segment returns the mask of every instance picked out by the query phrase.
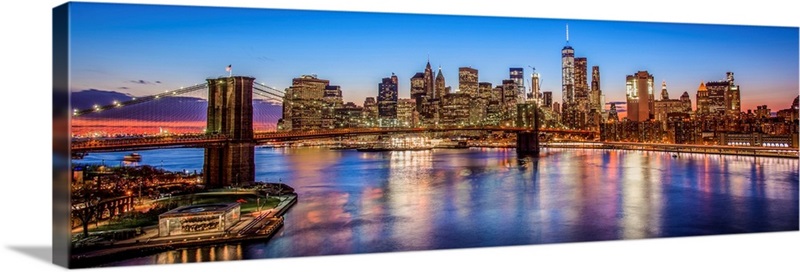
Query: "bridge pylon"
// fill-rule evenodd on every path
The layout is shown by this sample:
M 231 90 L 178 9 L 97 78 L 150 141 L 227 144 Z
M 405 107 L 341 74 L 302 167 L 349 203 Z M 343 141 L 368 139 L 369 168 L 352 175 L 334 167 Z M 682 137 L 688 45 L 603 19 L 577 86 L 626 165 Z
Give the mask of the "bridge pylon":
M 218 188 L 232 185 L 237 186 L 252 184 L 255 180 L 255 170 L 254 153 L 255 143 L 253 129 L 253 108 L 252 104 L 253 84 L 255 78 L 242 76 L 231 76 L 207 80 L 208 84 L 208 103 L 206 135 L 226 136 L 227 140 L 219 144 L 206 147 L 204 153 L 203 173 L 206 185 L 211 188 Z
M 533 128 L 529 131 L 521 131 L 517 133 L 516 150 L 518 155 L 522 156 L 524 155 L 537 156 L 540 154 L 539 125 L 540 127 L 539 116 L 539 112 L 538 103 L 534 102 L 530 104 L 532 104 L 533 112 L 531 119 L 533 119 L 531 123 Z M 521 118 L 527 117 L 526 115 Z

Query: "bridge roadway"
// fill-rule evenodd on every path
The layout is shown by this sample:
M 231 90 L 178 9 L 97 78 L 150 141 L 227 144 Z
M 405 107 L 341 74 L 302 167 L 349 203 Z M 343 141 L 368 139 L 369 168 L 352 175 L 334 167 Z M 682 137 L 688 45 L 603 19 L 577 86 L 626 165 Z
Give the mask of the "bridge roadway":
M 230 139 L 224 136 L 200 134 L 183 134 L 181 135 L 126 137 L 78 138 L 72 140 L 71 149 L 73 153 L 93 151 L 119 151 L 148 149 L 162 147 L 199 147 L 225 143 Z M 315 130 L 295 132 L 267 132 L 255 133 L 254 140 L 258 143 L 273 141 L 284 141 L 310 139 L 316 139 L 346 136 L 373 135 L 397 133 L 416 133 L 462 131 L 494 131 L 513 132 L 530 131 L 530 128 L 506 127 L 456 127 L 454 128 L 385 128 L 351 129 Z M 598 132 L 592 131 L 555 129 L 544 128 L 539 131 L 545 133 L 559 133 L 576 135 L 595 136 Z
M 139 137 L 101 138 L 91 138 L 73 139 L 72 144 L 72 152 L 76 153 L 104 151 L 117 151 L 149 149 L 163 147 L 203 147 L 222 144 L 230 139 L 223 136 L 199 134 Z M 796 157 L 799 149 L 791 147 L 734 146 L 704 145 L 653 143 L 575 141 L 573 142 L 556 142 L 546 143 L 545 147 L 555 148 L 562 147 L 570 147 L 576 145 L 586 148 L 629 149 L 656 150 L 675 152 L 703 153 L 724 154 L 779 155 L 783 157 Z M 463 127 L 461 128 L 405 128 L 383 129 L 346 129 L 294 132 L 270 132 L 256 133 L 254 140 L 258 143 L 263 143 L 271 141 L 283 141 L 309 139 L 317 139 L 344 136 L 369 135 L 396 133 L 415 133 L 457 131 L 502 131 L 509 132 L 528 131 L 526 128 L 505 127 L 489 128 Z M 597 133 L 592 131 L 583 131 L 552 129 L 542 129 L 541 132 L 591 135 Z

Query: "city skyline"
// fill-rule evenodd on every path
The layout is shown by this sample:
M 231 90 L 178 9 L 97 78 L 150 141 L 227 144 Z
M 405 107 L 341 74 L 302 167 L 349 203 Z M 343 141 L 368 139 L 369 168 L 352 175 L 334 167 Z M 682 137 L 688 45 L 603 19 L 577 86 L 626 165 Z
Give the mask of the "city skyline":
M 608 102 L 625 102 L 625 76 L 645 69 L 654 76 L 656 82 L 666 81 L 672 94 L 688 93 L 693 97 L 700 82 L 722 80 L 728 71 L 735 72 L 741 88 L 742 111 L 764 104 L 775 110 L 786 108 L 798 92 L 797 27 L 767 27 L 625 22 L 438 15 L 423 15 L 231 8 L 221 9 L 173 6 L 138 6 L 99 4 L 82 6 L 78 3 L 73 22 L 75 31 L 72 41 L 73 70 L 71 91 L 98 89 L 128 93 L 136 96 L 152 94 L 198 83 L 208 77 L 227 76 L 225 67 L 232 65 L 233 74 L 255 76 L 256 80 L 280 89 L 290 86 L 292 79 L 304 74 L 315 74 L 341 87 L 344 101 L 362 103 L 365 97 L 378 97 L 377 84 L 388 74 L 397 73 L 399 98 L 410 98 L 410 79 L 415 73 L 422 72 L 429 57 L 432 67 L 440 66 L 449 86 L 457 90 L 458 67 L 472 67 L 479 71 L 479 81 L 500 85 L 512 67 L 524 68 L 525 78 L 529 81 L 532 65 L 541 76 L 542 91 L 552 91 L 554 102 L 562 102 L 561 83 L 560 50 L 566 44 L 565 25 L 570 24 L 569 44 L 575 49 L 575 57 L 587 57 L 588 66 L 599 66 L 602 71 L 601 89 Z M 122 9 L 136 17 L 110 19 Z M 338 28 L 319 27 L 334 21 Z M 631 45 L 640 40 L 647 48 Z M 504 42 L 506 37 L 514 37 L 514 42 Z M 518 35 L 520 29 L 532 35 Z
M 798 27 L 753 27 L 575 20 L 197 7 L 68 3 L 53 9 L 53 41 L 68 41 L 69 45 L 53 43 L 54 88 L 67 85 L 68 113 L 54 105 L 54 137 L 69 139 L 65 145 L 54 138 L 54 153 L 65 157 L 61 176 L 67 187 L 63 196 L 54 195 L 54 205 L 71 209 L 56 220 L 66 220 L 63 265 L 74 268 L 255 259 L 696 236 L 796 230 L 800 93 L 798 78 Z M 565 10 L 576 10 L 574 3 L 558 4 Z M 532 101 L 531 89 L 543 97 Z M 512 10 L 518 6 L 492 3 Z

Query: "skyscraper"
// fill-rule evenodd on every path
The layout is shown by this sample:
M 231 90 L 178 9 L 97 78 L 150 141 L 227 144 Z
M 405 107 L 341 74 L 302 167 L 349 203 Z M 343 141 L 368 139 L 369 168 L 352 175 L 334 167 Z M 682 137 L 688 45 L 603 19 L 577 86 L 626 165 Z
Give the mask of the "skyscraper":
M 477 97 L 478 91 L 478 70 L 470 67 L 459 67 L 459 92 L 464 93 L 471 97 Z
M 599 129 L 600 124 L 604 122 L 603 113 L 603 98 L 600 89 L 599 66 L 593 66 L 592 69 L 591 80 L 591 84 L 590 88 L 588 92 L 588 106 L 587 124 L 586 129 Z
M 615 122 L 619 121 L 619 119 L 615 104 L 611 102 L 608 117 L 608 122 Z
M 336 109 L 342 107 L 343 105 L 342 91 L 340 86 L 336 85 L 327 85 L 325 89 L 323 96 L 323 100 L 322 123 L 322 128 L 335 128 L 336 116 Z
M 561 52 L 562 58 L 562 96 L 563 94 L 562 102 L 567 103 L 572 103 L 574 100 L 574 50 L 569 44 L 569 37 L 568 26 L 567 24 L 566 39 L 566 45 L 562 48 Z
M 592 66 L 592 73 L 591 90 L 590 95 L 592 104 L 594 109 L 598 112 L 603 112 L 603 105 L 604 103 L 602 93 L 600 86 L 600 73 L 599 66 Z
M 690 96 L 688 93 L 689 92 L 685 92 L 681 95 L 680 99 L 683 105 L 683 113 L 690 114 L 692 113 L 692 104 Z
M 402 127 L 417 127 L 418 117 L 417 111 L 415 109 L 416 103 L 413 98 L 406 98 L 402 99 L 398 99 L 397 108 L 397 126 Z
M 627 102 L 628 120 L 640 122 L 649 120 L 654 111 L 653 96 L 653 76 L 646 71 L 639 71 L 635 74 L 626 76 L 626 94 Z
M 699 117 L 705 116 L 710 113 L 709 102 L 709 94 L 706 86 L 704 82 L 701 82 L 698 88 L 696 96 L 696 115 Z
M 435 78 L 434 87 L 435 98 L 440 99 L 442 99 L 447 93 L 445 79 L 442 73 L 442 69 L 441 66 L 439 66 L 437 74 Z
M 518 99 L 516 100 L 520 102 L 525 101 L 526 97 L 525 90 L 525 85 L 524 70 L 525 69 L 521 68 L 511 67 L 513 68 L 509 68 L 509 78 L 514 81 L 517 85 Z
M 370 127 L 374 126 L 377 122 L 378 116 L 378 106 L 375 97 L 366 97 L 363 106 L 363 121 L 365 126 Z
M 416 110 L 421 113 L 423 113 L 424 103 L 427 99 L 427 94 L 425 88 L 424 73 L 419 72 L 410 78 L 410 95 L 412 99 L 415 99 L 416 106 Z
M 573 111 L 575 95 L 574 82 L 575 84 L 574 73 L 574 49 L 569 44 L 569 35 L 568 26 L 567 24 L 566 33 L 566 45 L 561 49 L 562 63 L 562 103 L 561 108 L 562 118 L 562 122 L 568 126 L 574 123 L 575 115 Z
M 329 85 L 329 80 L 319 79 L 314 75 L 302 75 L 301 77 L 292 79 L 292 85 L 287 89 L 284 97 L 283 110 L 283 117 L 280 123 L 281 128 L 287 130 L 302 130 L 319 129 L 323 127 L 323 111 L 325 103 L 324 98 L 327 86 Z
M 510 79 L 502 80 L 502 86 L 503 90 L 502 95 L 502 105 L 504 116 L 503 118 L 509 120 L 513 120 L 517 110 L 516 105 L 520 101 L 517 101 L 518 97 L 517 85 L 516 82 Z
M 383 78 L 381 83 L 379 83 L 378 90 L 378 115 L 382 120 L 382 127 L 390 124 L 396 120 L 397 116 L 398 88 L 398 78 L 393 72 L 391 77 Z
M 547 108 L 551 108 L 552 106 L 553 101 L 552 100 L 552 92 L 550 91 L 546 91 L 542 93 L 542 106 Z
M 475 100 L 476 102 L 473 107 L 481 113 L 482 117 L 477 120 L 477 124 L 486 124 L 487 117 L 490 111 L 489 106 L 493 98 L 493 87 L 491 83 L 487 82 L 479 82 L 478 89 L 478 96 Z M 494 104 L 497 105 L 497 103 Z
M 588 94 L 589 88 L 587 78 L 587 57 L 575 57 L 574 60 L 574 84 L 575 98 L 576 100 L 583 99 L 588 99 Z
M 710 81 L 705 84 L 708 91 L 708 104 L 709 114 L 720 117 L 725 115 L 727 109 L 726 104 L 727 91 L 729 86 L 727 81 Z
M 654 110 L 652 114 L 655 120 L 661 122 L 662 129 L 667 129 L 668 123 L 670 116 L 680 116 L 685 115 L 685 101 L 680 99 L 669 99 L 669 95 L 667 89 L 665 81 L 662 81 L 661 99 L 653 102 L 654 104 Z M 688 93 L 687 96 L 688 99 Z
M 726 116 L 737 117 L 741 110 L 740 105 L 741 103 L 739 86 L 735 85 L 733 72 L 727 72 L 725 80 L 717 81 L 710 81 L 705 84 L 708 91 L 708 113 L 717 116 Z
M 573 116 L 570 122 L 565 123 L 570 127 L 578 129 L 586 129 L 589 122 L 590 124 L 590 111 L 591 105 L 588 94 L 589 88 L 587 78 L 587 59 L 584 57 L 576 57 L 574 60 L 574 102 L 571 108 Z
M 428 98 L 433 98 L 435 97 L 434 90 L 434 76 L 430 63 L 429 59 L 426 64 L 426 67 L 423 74 L 423 87 Z M 441 100 L 441 97 L 437 97 L 440 98 Z
M 727 72 L 728 91 L 726 95 L 726 113 L 730 116 L 734 117 L 738 115 L 741 111 L 741 99 L 740 94 L 739 85 L 735 85 L 734 80 L 734 72 Z

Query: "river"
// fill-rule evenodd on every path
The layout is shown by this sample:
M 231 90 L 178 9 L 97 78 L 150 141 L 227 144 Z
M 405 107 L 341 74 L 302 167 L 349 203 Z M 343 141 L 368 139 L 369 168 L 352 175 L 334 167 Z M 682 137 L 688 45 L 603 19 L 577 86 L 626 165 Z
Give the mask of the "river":
M 374 153 L 308 147 L 304 148 L 256 148 L 256 176 L 259 181 L 284 182 L 295 188 L 300 200 L 286 215 L 285 225 L 271 240 L 264 242 L 184 249 L 116 262 L 110 266 L 363 253 L 631 239 L 798 230 L 798 159 L 694 154 L 682 154 L 675 159 L 669 153 L 617 150 L 545 149 L 539 158 L 519 160 L 514 149 L 454 149 Z M 143 163 L 175 171 L 202 170 L 203 149 L 163 149 L 142 151 Z M 124 152 L 90 154 L 75 162 L 119 164 Z

